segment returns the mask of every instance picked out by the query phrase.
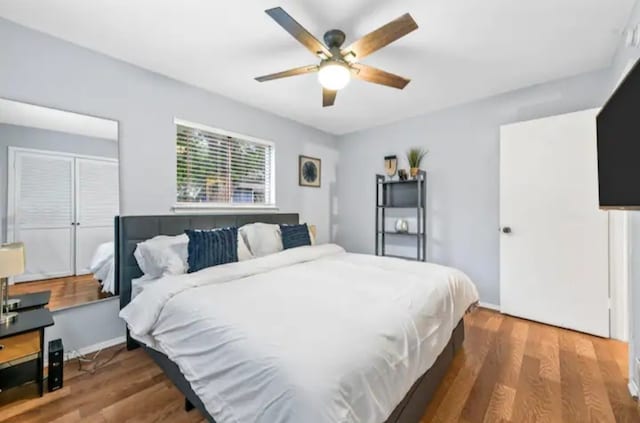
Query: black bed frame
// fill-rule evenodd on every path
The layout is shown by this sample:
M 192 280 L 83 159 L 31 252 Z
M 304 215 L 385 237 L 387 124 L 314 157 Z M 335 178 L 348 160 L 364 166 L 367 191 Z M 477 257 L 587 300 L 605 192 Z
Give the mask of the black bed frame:
M 185 229 L 209 229 L 233 226 L 239 227 L 245 224 L 259 222 L 279 224 L 299 224 L 299 214 L 268 213 L 270 214 L 250 214 L 182 215 L 178 214 L 154 216 L 119 216 L 115 218 L 115 271 L 117 276 L 116 293 L 120 295 L 120 309 L 124 308 L 131 300 L 131 280 L 142 276 L 142 272 L 138 266 L 133 254 L 138 243 L 158 235 L 177 235 L 183 233 Z M 416 381 L 407 394 L 384 423 L 419 423 L 426 408 L 447 371 L 455 355 L 462 347 L 464 336 L 464 327 L 462 319 L 455 328 L 447 345 L 432 367 Z M 216 422 L 208 413 L 203 403 L 195 393 L 175 363 L 162 353 L 142 345 L 143 349 L 163 370 L 185 397 L 185 410 L 197 409 L 211 422 Z M 131 338 L 127 328 L 127 349 L 131 350 L 142 346 Z

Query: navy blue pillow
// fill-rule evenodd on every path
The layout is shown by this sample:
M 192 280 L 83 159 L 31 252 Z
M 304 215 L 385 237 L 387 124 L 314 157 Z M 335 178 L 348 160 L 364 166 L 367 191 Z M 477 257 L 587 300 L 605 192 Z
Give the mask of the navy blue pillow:
M 229 228 L 208 230 L 184 230 L 189 239 L 188 248 L 188 273 L 195 272 L 209 267 L 238 261 L 237 250 L 237 240 L 238 234 L 236 226 Z
M 283 224 L 279 225 L 282 239 L 283 248 L 288 249 L 303 246 L 311 245 L 311 240 L 309 235 L 309 231 L 306 222 L 305 224 L 291 225 L 285 225 Z

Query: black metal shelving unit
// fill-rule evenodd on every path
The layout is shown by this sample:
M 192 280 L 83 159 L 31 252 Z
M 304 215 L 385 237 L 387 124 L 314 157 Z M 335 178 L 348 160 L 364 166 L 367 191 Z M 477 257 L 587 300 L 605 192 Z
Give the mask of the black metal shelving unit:
M 426 262 L 426 172 L 421 170 L 415 178 L 406 181 L 392 180 L 387 180 L 384 175 L 376 175 L 376 206 L 375 229 L 375 253 L 379 256 L 393 257 Z M 385 225 L 386 209 L 405 209 L 414 211 L 417 219 L 417 232 L 402 233 L 386 230 Z M 386 253 L 386 237 L 414 237 L 416 241 L 416 257 L 391 255 Z

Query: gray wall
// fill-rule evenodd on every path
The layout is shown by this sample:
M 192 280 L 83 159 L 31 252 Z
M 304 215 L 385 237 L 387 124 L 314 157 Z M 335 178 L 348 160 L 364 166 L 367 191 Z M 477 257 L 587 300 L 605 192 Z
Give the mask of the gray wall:
M 428 260 L 457 267 L 468 273 L 478 286 L 482 302 L 499 305 L 499 127 L 504 124 L 601 106 L 608 94 L 609 71 L 601 71 L 531 87 L 442 111 L 343 136 L 340 140 L 340 162 L 338 168 L 338 231 L 337 242 L 351 251 L 370 253 L 374 251 L 374 173 L 383 173 L 383 156 L 396 153 L 401 160 L 400 167 L 406 168 L 405 151 L 414 145 L 427 148 L 431 151 L 422 165 L 428 172 L 427 194 L 428 208 Z
M 103 139 L 41 129 L 5 124 L 0 124 L 0 169 L 8 169 L 8 147 L 30 148 L 35 149 L 112 158 L 118 158 L 118 144 L 112 140 Z M 0 174 L 0 241 L 6 242 L 7 184 L 7 172 L 3 170 Z
M 87 347 L 98 346 L 108 346 L 124 342 L 125 334 L 125 323 L 117 317 L 119 310 L 119 298 L 115 297 L 97 302 L 82 305 L 53 312 L 55 325 L 46 329 L 45 336 L 46 346 L 50 340 L 62 338 L 66 354 L 76 351 L 85 352 L 81 351 Z
M 636 357 L 640 357 L 640 212 L 634 211 L 629 213 L 629 273 L 629 326 L 629 364 L 630 376 L 637 386 L 640 386 L 640 381 L 634 369 Z M 610 81 L 610 90 L 613 91 L 619 82 L 626 74 L 630 66 L 640 59 L 640 47 L 633 48 L 627 47 L 621 43 L 613 63 Z M 629 21 L 628 27 L 631 28 L 640 23 L 640 0 L 636 5 Z
M 142 69 L 9 22 L 0 18 L 0 97 L 117 120 L 120 125 L 121 210 L 123 214 L 149 214 L 168 213 L 175 202 L 175 134 L 174 117 L 276 142 L 276 200 L 282 212 L 299 212 L 304 219 L 317 225 L 320 241 L 328 241 L 330 230 L 329 205 L 334 184 L 337 153 L 334 136 Z M 322 187 L 318 189 L 298 187 L 297 169 L 299 153 L 322 158 Z
M 0 21 L 0 97 L 111 119 L 119 121 L 121 212 L 128 215 L 169 213 L 175 199 L 175 136 L 174 117 L 273 141 L 276 145 L 276 200 L 281 212 L 299 212 L 302 219 L 318 225 L 318 237 L 321 242 L 329 241 L 332 225 L 331 208 L 335 190 L 335 171 L 338 153 L 333 136 L 291 121 L 122 62 L 4 20 Z M 123 324 L 116 314 L 115 299 L 102 303 L 54 313 L 57 328 L 48 330 L 49 335 L 64 334 L 66 348 L 78 349 L 123 335 Z M 297 171 L 298 154 L 320 157 L 323 164 L 321 189 L 298 187 Z

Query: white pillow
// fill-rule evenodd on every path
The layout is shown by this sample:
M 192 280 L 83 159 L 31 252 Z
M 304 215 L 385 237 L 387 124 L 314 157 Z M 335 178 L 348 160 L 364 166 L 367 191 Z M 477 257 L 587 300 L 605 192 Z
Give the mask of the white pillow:
M 187 273 L 188 269 L 188 244 L 189 240 L 187 234 L 182 234 L 175 236 L 170 236 L 160 235 L 138 244 L 134 254 L 140 268 L 144 274 L 156 278 L 166 275 L 177 275 Z M 248 260 L 254 258 L 239 232 L 238 231 L 237 251 L 238 261 Z
M 134 252 L 134 256 L 139 267 L 144 275 L 148 275 L 150 271 L 150 265 L 147 264 L 144 257 L 143 256 L 139 247 L 140 243 L 138 243 L 136 248 Z
M 316 240 L 314 235 L 311 230 L 311 225 L 307 224 L 308 229 L 309 233 L 309 236 L 311 245 L 316 245 Z
M 258 257 L 276 253 L 283 250 L 283 248 L 279 225 L 275 224 L 257 223 L 253 223 L 242 226 L 239 231 L 246 242 L 253 256 Z
M 240 232 L 239 230 L 238 232 L 238 241 L 237 239 L 238 249 L 237 253 L 238 257 L 238 261 L 243 261 L 255 258 L 249 249 Z
M 188 256 L 188 244 L 189 240 L 186 234 L 172 236 L 160 235 L 145 241 L 138 244 L 134 256 L 137 260 L 139 266 L 144 274 L 157 278 L 168 274 L 179 275 L 187 272 L 188 268 L 187 260 Z

